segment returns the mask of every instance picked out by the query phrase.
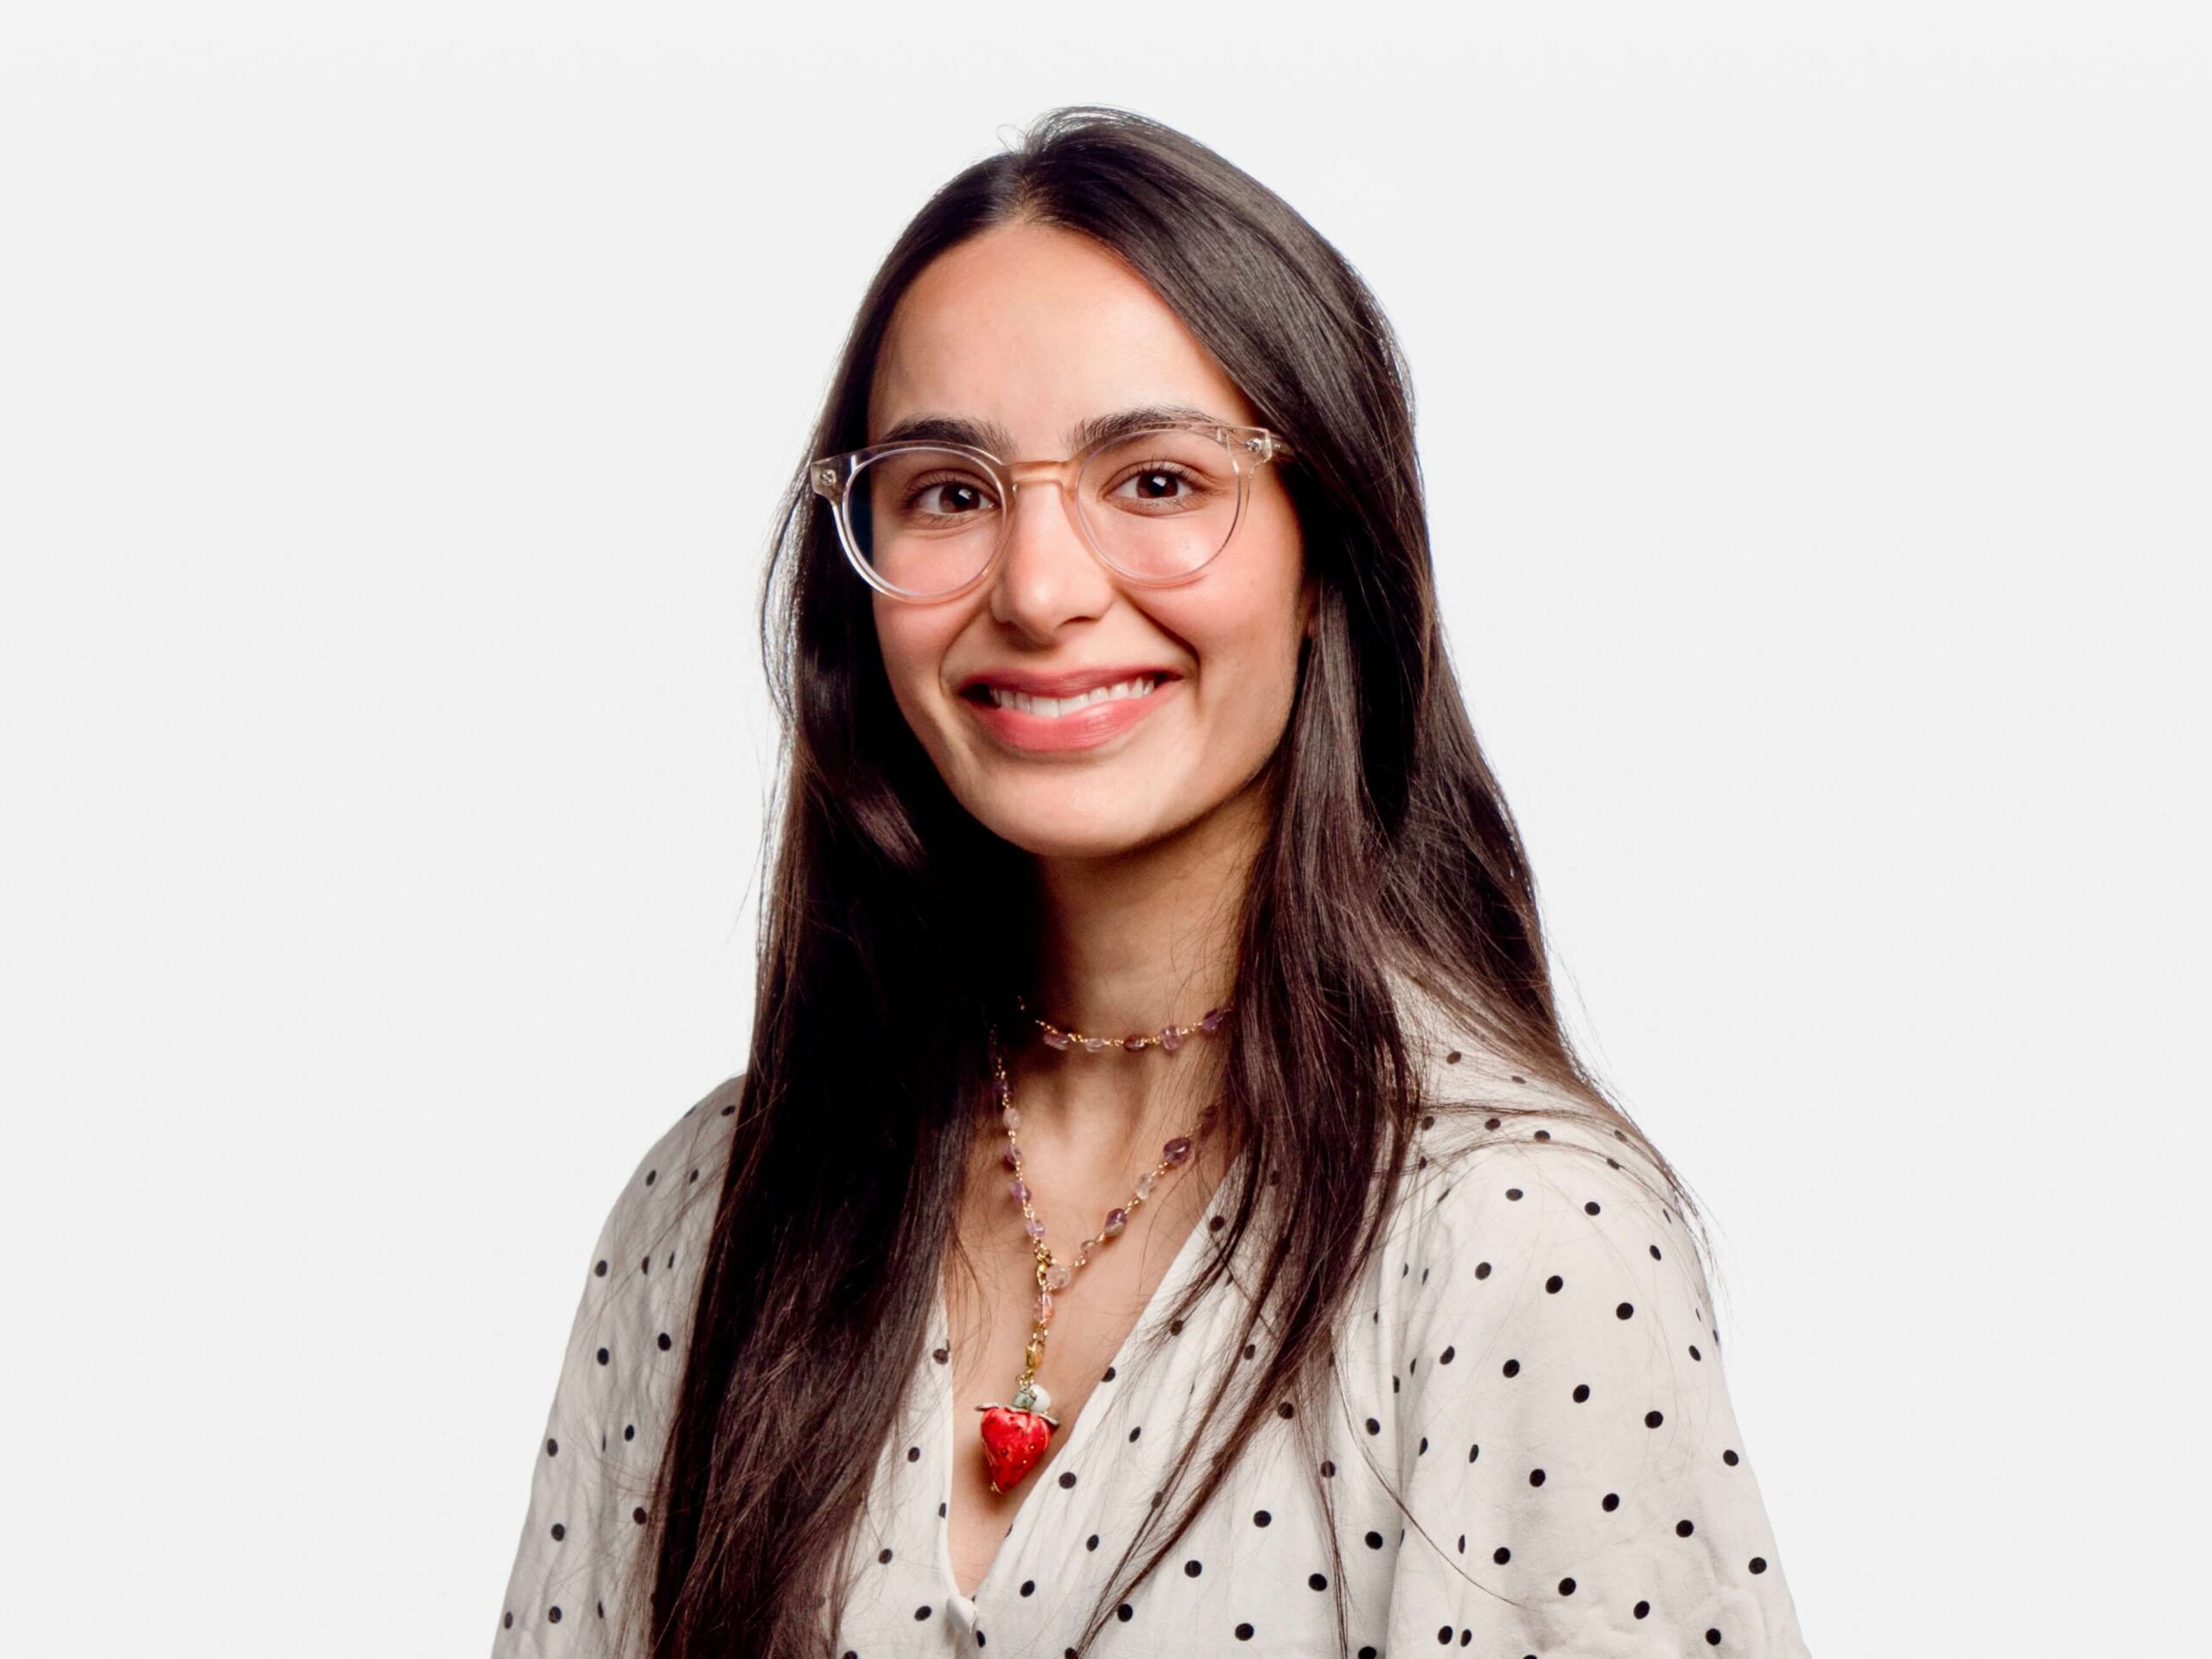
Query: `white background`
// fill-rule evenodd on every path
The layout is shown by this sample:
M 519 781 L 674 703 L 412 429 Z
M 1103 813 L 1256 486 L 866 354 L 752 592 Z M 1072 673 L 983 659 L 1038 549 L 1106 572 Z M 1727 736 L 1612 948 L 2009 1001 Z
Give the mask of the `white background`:
M 1534 856 L 1578 1031 L 1719 1224 L 1731 1387 L 1809 1640 L 1819 1654 L 2181 1652 L 2204 1620 L 2203 734 L 2182 707 L 2201 695 L 2208 532 L 2207 34 L 2183 9 L 1999 4 L 884 9 L 467 3 L 96 5 L 15 9 L 0 29 L 0 991 L 10 1653 L 382 1656 L 489 1646 L 563 1343 L 600 1219 L 648 1142 L 745 1057 L 768 720 L 752 609 L 772 514 L 873 265 L 934 186 L 1055 103 L 1122 103 L 1185 129 L 1287 196 L 1372 283 L 1408 351 L 1455 660 Z

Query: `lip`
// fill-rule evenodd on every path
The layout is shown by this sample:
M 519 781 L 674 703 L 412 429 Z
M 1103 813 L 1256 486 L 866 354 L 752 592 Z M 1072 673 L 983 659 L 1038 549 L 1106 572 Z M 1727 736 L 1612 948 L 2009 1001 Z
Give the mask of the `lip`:
M 1162 700 L 1173 696 L 1185 682 L 1170 670 L 1116 669 L 1052 677 L 993 673 L 973 677 L 963 690 L 984 683 L 1038 696 L 1067 696 L 1097 686 L 1164 672 L 1170 676 L 1147 695 L 1103 701 L 1079 712 L 1060 716 L 1039 715 L 962 696 L 957 700 L 1001 746 L 1028 753 L 1060 753 L 1095 748 L 1138 725 Z

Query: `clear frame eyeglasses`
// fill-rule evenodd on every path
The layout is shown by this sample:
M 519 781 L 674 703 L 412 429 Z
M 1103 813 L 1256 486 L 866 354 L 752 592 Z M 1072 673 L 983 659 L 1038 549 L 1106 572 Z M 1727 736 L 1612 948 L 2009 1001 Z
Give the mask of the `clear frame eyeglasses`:
M 1088 546 L 1111 571 L 1133 582 L 1151 586 L 1173 585 L 1198 575 L 1232 538 L 1258 467 L 1293 455 L 1284 441 L 1263 427 L 1192 422 L 1108 433 L 1062 461 L 1009 462 L 976 447 L 931 440 L 898 440 L 809 462 L 810 487 L 833 505 L 840 539 L 851 564 L 873 588 L 897 600 L 944 601 L 968 593 L 996 568 L 1011 531 L 1013 504 L 1024 484 L 1058 483 Z

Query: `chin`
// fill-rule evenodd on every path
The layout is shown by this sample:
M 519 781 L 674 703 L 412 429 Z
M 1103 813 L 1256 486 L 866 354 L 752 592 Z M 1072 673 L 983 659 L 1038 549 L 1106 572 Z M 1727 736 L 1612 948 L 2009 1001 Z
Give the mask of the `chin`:
M 1141 822 L 1125 813 L 1096 813 L 1074 805 L 1058 809 L 994 810 L 975 814 L 992 834 L 1035 857 L 1105 859 L 1135 851 L 1160 838 L 1165 831 L 1149 822 Z

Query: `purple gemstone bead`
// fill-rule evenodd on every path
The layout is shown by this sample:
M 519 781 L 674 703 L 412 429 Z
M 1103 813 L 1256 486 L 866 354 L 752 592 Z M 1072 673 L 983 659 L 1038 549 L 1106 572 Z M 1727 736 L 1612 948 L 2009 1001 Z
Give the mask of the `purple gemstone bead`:
M 1071 1039 L 1065 1033 L 1056 1030 L 1049 1030 L 1043 1033 L 1043 1039 L 1047 1046 L 1056 1050 L 1064 1051 L 1071 1046 Z
M 1167 1052 L 1173 1052 L 1179 1049 L 1185 1040 L 1184 1028 L 1171 1025 L 1163 1027 L 1159 1034 L 1160 1046 Z
M 1123 1039 L 1122 1046 L 1126 1051 L 1133 1052 L 1141 1051 L 1146 1045 L 1146 1039 L 1141 1035 L 1133 1035 Z
M 1033 1241 L 1042 1241 L 1046 1235 L 1046 1229 L 1041 1221 L 1033 1219 L 1027 1221 L 1025 1230 L 1027 1236 Z
M 1163 1155 L 1166 1160 L 1172 1165 L 1179 1166 L 1188 1160 L 1192 1149 L 1191 1141 L 1187 1137 L 1179 1136 L 1164 1144 Z
M 1019 1171 L 1019 1159 L 1014 1149 L 1010 1147 L 1001 1154 L 1001 1160 L 1004 1167 L 1009 1171 Z
M 1104 1236 L 1110 1237 L 1119 1235 L 1124 1229 L 1127 1219 L 1126 1210 L 1116 1206 L 1107 1213 L 1101 1230 Z
M 1030 1198 L 1031 1192 L 1022 1179 L 1017 1177 L 1008 1183 L 1008 1189 L 1013 1198 L 1018 1202 L 1025 1202 Z
M 1228 1009 L 1217 1007 L 1208 1011 L 1201 1019 L 1200 1028 L 1209 1034 L 1218 1032 L 1226 1017 Z

